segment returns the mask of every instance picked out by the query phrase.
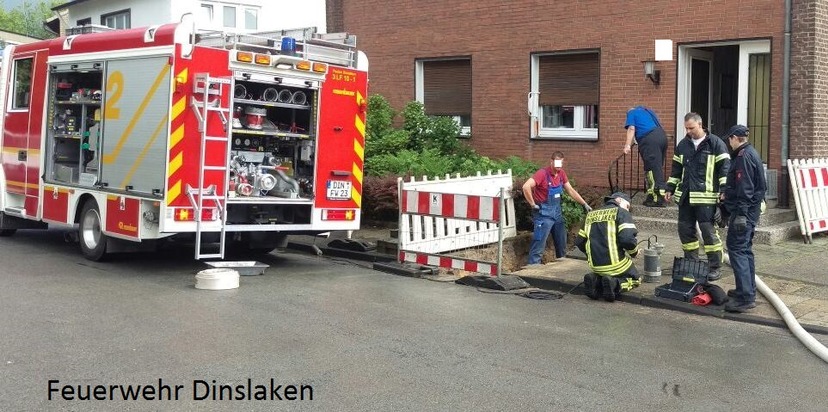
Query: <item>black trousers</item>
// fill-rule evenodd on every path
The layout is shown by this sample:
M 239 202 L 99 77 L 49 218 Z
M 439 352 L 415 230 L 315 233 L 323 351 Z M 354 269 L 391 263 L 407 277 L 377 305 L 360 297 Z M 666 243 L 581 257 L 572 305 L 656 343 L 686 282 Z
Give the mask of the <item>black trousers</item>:
M 686 258 L 698 258 L 698 252 L 700 245 L 697 235 L 696 226 L 697 222 L 704 242 L 704 250 L 708 259 L 708 265 L 711 270 L 720 268 L 722 261 L 722 243 L 714 223 L 715 205 L 703 206 L 692 206 L 688 204 L 689 200 L 685 199 L 679 206 L 678 225 L 678 232 L 684 254 Z
M 646 182 L 647 195 L 654 200 L 658 200 L 658 197 L 664 195 L 666 187 L 666 183 L 664 173 L 664 166 L 667 144 L 666 134 L 663 128 L 657 127 L 646 135 L 638 142 L 639 148 L 639 153 L 643 162 Z

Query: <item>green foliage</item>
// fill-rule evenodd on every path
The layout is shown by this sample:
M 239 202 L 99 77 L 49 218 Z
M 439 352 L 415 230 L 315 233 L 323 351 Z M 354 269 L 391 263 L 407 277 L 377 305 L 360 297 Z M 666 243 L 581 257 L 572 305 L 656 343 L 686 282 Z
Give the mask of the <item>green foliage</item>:
M 493 159 L 476 153 L 464 140 L 459 138 L 460 128 L 452 118 L 426 115 L 422 103 L 410 101 L 400 113 L 395 112 L 386 99 L 378 95 L 370 95 L 368 102 L 368 111 L 366 128 L 364 210 L 368 219 L 384 219 L 397 213 L 396 198 L 389 195 L 396 192 L 396 176 L 419 176 L 439 177 L 458 174 L 467 176 L 482 172 L 511 169 L 515 179 L 513 191 L 519 227 L 531 229 L 531 212 L 523 199 L 521 185 L 541 166 L 532 162 L 513 155 L 504 159 Z M 564 212 L 568 222 L 578 223 L 583 215 L 582 208 L 570 200 L 574 207 L 564 204 Z M 395 128 L 394 123 L 400 120 L 401 128 Z
M 537 168 L 535 164 L 513 156 L 504 160 L 494 160 L 478 154 L 466 144 L 465 140 L 459 138 L 460 126 L 450 117 L 426 115 L 422 104 L 418 102 L 409 102 L 399 114 L 394 110 L 385 98 L 379 95 L 370 95 L 368 102 L 368 110 L 366 130 L 365 175 L 382 176 L 388 175 L 443 176 L 450 174 L 472 175 L 479 171 L 513 169 L 514 173 L 529 174 Z M 394 124 L 399 116 L 401 120 L 401 128 L 395 128 Z
M 387 152 L 373 147 L 382 147 L 382 141 L 391 133 L 395 131 L 393 124 L 396 113 L 385 98 L 379 95 L 370 95 L 368 101 L 368 108 L 366 118 L 366 151 L 371 150 L 376 150 L 378 155 Z
M 26 1 L 11 10 L 0 9 L 0 30 L 7 31 L 32 37 L 43 39 L 55 37 L 54 35 L 43 28 L 43 22 L 55 13 L 50 8 L 66 2 L 59 0 L 43 0 L 39 1 Z
M 513 176 L 524 179 L 524 181 L 533 175 L 541 166 L 534 162 L 515 156 L 510 156 L 497 162 L 498 168 L 504 170 L 511 169 Z
M 419 151 L 430 149 L 435 149 L 441 153 L 448 155 L 460 154 L 466 146 L 458 137 L 460 133 L 460 127 L 452 118 L 443 116 L 430 116 L 425 114 L 423 104 L 415 101 L 407 104 L 401 114 L 403 118 L 403 124 L 402 129 L 409 133 L 408 149 Z
M 562 211 L 566 224 L 568 230 L 570 230 L 574 227 L 580 226 L 586 214 L 584 207 L 569 196 L 568 194 L 563 194 Z M 570 178 L 570 184 L 574 186 L 574 180 Z

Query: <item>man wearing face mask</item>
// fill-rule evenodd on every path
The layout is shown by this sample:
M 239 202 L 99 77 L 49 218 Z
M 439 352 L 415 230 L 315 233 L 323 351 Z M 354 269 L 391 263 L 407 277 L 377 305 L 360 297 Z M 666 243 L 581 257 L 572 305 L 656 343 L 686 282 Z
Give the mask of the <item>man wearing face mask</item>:
M 675 148 L 673 159 L 671 176 L 668 180 L 665 198 L 668 202 L 673 198 L 679 207 L 678 224 L 678 232 L 685 258 L 697 259 L 700 246 L 696 232 L 697 223 L 701 232 L 708 261 L 708 281 L 714 281 L 721 278 L 720 268 L 722 261 L 722 242 L 713 223 L 718 201 L 725 188 L 730 160 L 729 152 L 722 139 L 706 131 L 703 127 L 701 117 L 695 113 L 689 113 L 684 117 L 687 134 Z
M 561 259 L 566 255 L 567 231 L 561 205 L 563 200 L 562 195 L 564 191 L 589 212 L 591 208 L 571 185 L 563 168 L 563 152 L 555 151 L 550 160 L 550 166 L 538 170 L 522 187 L 523 194 L 526 200 L 532 208 L 534 230 L 528 260 L 528 264 L 539 264 L 547 243 L 548 237 L 551 231 L 555 247 L 556 258 Z
M 591 273 L 584 276 L 584 284 L 586 295 L 592 299 L 602 297 L 611 303 L 619 298 L 622 292 L 626 292 L 640 285 L 640 278 L 632 259 L 638 255 L 637 238 L 637 231 L 630 213 L 630 197 L 621 191 L 604 198 L 605 204 L 601 207 L 587 213 L 584 228 L 580 230 L 575 244 L 587 257 Z

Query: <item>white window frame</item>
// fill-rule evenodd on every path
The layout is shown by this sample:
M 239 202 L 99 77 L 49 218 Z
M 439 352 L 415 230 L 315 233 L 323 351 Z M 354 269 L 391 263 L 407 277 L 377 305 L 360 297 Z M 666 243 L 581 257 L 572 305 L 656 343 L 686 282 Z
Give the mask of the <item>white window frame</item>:
M 453 59 L 450 58 L 446 59 L 415 59 L 415 100 L 424 105 L 424 76 L 423 69 L 424 71 L 423 62 L 456 60 L 471 60 L 468 58 L 459 58 Z M 471 137 L 471 126 L 462 126 L 461 121 L 461 115 L 450 116 L 457 124 L 460 128 L 459 137 Z M 471 113 L 468 117 L 471 118 Z
M 238 28 L 238 22 L 239 18 L 238 7 L 232 5 L 222 4 L 222 21 L 221 26 L 225 28 Z M 232 9 L 234 13 L 233 18 L 233 26 L 227 26 L 227 13 L 228 9 Z
M 220 2 L 200 2 L 200 7 L 211 10 L 211 14 L 210 25 L 217 28 L 221 28 L 234 29 L 238 32 L 254 32 L 258 30 L 261 22 L 259 18 L 262 13 L 261 7 L 253 5 L 244 5 Z M 225 26 L 225 10 L 232 9 L 235 14 L 233 26 Z M 255 13 L 255 28 L 247 28 L 247 13 Z
M 529 104 L 530 116 L 534 117 L 538 123 L 538 129 L 537 136 L 532 136 L 531 139 L 570 140 L 598 141 L 598 128 L 592 128 L 584 127 L 584 112 L 585 106 L 573 106 L 575 109 L 573 115 L 576 122 L 580 120 L 581 124 L 575 123 L 574 128 L 543 128 L 542 107 L 539 103 L 539 66 L 541 57 L 571 54 L 595 54 L 600 56 L 598 51 L 576 52 L 571 52 L 537 53 L 531 55 L 530 70 L 530 85 Z M 600 103 L 598 109 L 600 114 Z
M 464 117 L 459 115 L 455 115 L 453 116 L 449 116 L 453 119 L 460 129 L 459 134 L 460 137 L 470 137 L 471 135 L 471 126 L 463 126 L 462 123 L 462 117 Z M 469 114 L 469 122 L 470 124 L 471 117 Z
M 211 26 L 214 22 L 215 16 L 215 7 L 213 4 L 205 3 L 200 3 L 200 13 L 199 17 L 207 19 L 202 23 L 207 23 Z
M 10 92 L 11 96 L 8 103 L 7 112 L 28 112 L 30 109 L 32 101 L 32 97 L 34 69 L 34 56 L 29 56 L 11 60 L 12 70 L 11 83 L 12 83 Z M 18 75 L 19 63 L 29 59 L 30 63 L 30 71 L 31 71 L 27 93 L 28 93 L 28 98 L 26 102 L 26 106 L 17 107 L 17 97 L 20 90 L 20 86 L 17 79 Z
M 101 22 L 102 26 L 106 26 L 117 30 L 124 29 L 131 29 L 131 10 L 129 9 L 118 11 L 118 12 L 102 14 L 101 18 Z M 123 18 L 124 27 L 118 28 L 117 24 L 120 18 Z M 112 18 L 113 26 L 108 25 L 108 21 Z M 127 17 L 130 20 L 127 23 Z
M 258 30 L 258 25 L 259 21 L 258 19 L 259 13 L 259 9 L 250 7 L 245 7 L 243 11 L 242 18 L 244 21 L 244 29 L 253 31 Z M 247 15 L 252 12 L 254 16 L 254 26 L 256 27 L 250 28 L 247 27 Z

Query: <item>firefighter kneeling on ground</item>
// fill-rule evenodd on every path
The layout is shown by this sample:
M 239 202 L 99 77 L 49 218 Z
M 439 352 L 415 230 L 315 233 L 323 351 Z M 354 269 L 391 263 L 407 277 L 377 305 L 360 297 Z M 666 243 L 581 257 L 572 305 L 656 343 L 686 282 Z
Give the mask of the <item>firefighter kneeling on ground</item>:
M 587 213 L 584 228 L 580 230 L 575 245 L 586 254 L 591 272 L 583 277 L 587 297 L 594 299 L 601 297 L 610 302 L 620 298 L 622 292 L 627 292 L 640 285 L 640 276 L 631 258 L 638 255 L 637 238 L 637 231 L 630 213 L 630 197 L 621 191 L 604 198 L 605 204 L 601 207 Z

